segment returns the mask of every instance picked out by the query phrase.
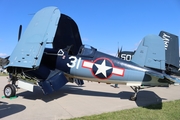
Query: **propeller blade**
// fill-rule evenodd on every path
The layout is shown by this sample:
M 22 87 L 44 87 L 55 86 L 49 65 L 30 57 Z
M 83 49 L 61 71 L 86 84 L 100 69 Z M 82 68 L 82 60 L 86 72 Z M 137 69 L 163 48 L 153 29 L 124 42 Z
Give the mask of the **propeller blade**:
M 122 51 L 122 45 L 119 53 L 119 55 Z
M 18 42 L 20 40 L 22 29 L 22 25 L 20 25 L 19 27 L 18 38 Z
M 121 47 L 120 51 L 118 47 L 118 57 L 120 58 L 121 53 L 122 51 L 122 47 Z

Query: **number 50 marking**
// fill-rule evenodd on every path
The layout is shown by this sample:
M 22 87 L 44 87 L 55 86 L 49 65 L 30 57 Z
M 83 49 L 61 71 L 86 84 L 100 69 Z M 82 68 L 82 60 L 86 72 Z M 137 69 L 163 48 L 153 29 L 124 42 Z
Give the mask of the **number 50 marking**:
M 67 66 L 71 68 L 74 68 L 76 65 L 76 69 L 80 68 L 79 67 L 79 63 L 80 65 L 81 58 L 78 59 L 74 56 L 70 56 L 69 59 L 71 60 L 70 63 L 67 63 Z
M 128 54 L 121 54 L 121 59 L 128 61 L 131 61 L 132 57 L 132 55 Z

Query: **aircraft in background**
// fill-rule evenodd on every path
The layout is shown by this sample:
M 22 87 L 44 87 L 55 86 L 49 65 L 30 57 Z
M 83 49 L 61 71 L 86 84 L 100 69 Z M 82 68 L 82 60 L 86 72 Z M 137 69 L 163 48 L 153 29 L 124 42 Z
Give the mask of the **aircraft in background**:
M 165 53 L 166 59 L 165 64 L 166 68 L 165 72 L 168 74 L 180 76 L 180 74 L 179 70 L 180 66 L 179 66 L 180 64 L 178 60 L 179 59 L 180 61 L 179 54 L 176 53 L 179 53 L 179 40 L 178 36 L 174 35 L 174 34 L 163 31 L 160 31 L 159 36 L 162 37 L 163 42 L 164 40 Z M 117 56 L 122 59 L 127 61 L 131 61 L 133 56 L 135 52 L 136 51 L 122 51 L 122 47 L 120 51 L 118 48 L 118 51 Z
M 144 37 L 136 51 L 133 56 L 132 61 L 126 61 L 110 55 L 100 52 L 95 48 L 91 46 L 87 46 L 83 45 L 81 39 L 78 28 L 76 24 L 73 19 L 66 15 L 61 13 L 57 7 L 46 7 L 37 12 L 32 19 L 25 31 L 19 39 L 17 44 L 12 53 L 7 60 L 7 64 L 4 66 L 12 77 L 12 84 L 5 85 L 4 91 L 4 95 L 8 98 L 16 95 L 16 82 L 18 79 L 18 85 L 20 88 L 24 88 L 28 90 L 33 91 L 33 86 L 38 85 L 42 90 L 45 94 L 49 94 L 60 89 L 62 87 L 68 82 L 78 81 L 77 84 L 82 85 L 84 80 L 114 84 L 124 84 L 131 87 L 134 91 L 134 93 L 130 98 L 130 100 L 136 100 L 138 92 L 143 86 L 157 86 L 166 87 L 170 84 L 180 84 L 180 79 L 178 79 L 165 72 L 166 70 L 165 62 L 166 60 L 165 56 L 164 43 L 161 37 L 154 35 L 149 35 Z M 46 48 L 47 44 L 52 44 L 52 48 Z M 32 80 L 32 83 L 28 82 Z M 172 53 L 175 54 L 180 54 L 178 53 Z M 178 61 L 180 59 L 175 59 Z

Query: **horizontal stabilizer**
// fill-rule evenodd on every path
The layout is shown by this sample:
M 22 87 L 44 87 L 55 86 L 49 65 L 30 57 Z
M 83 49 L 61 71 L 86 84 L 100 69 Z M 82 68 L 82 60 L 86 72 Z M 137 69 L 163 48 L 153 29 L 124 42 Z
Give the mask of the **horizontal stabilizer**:
M 165 78 L 169 80 L 175 84 L 173 85 L 180 85 L 180 79 L 176 78 L 178 77 L 173 77 L 169 75 L 165 74 L 164 73 Z
M 24 33 L 21 37 L 19 41 L 11 55 L 9 59 L 10 61 L 10 63 L 6 66 L 4 67 L 16 67 L 31 68 L 35 68 L 39 66 L 41 61 L 44 50 L 47 42 L 53 42 L 54 37 L 57 27 L 60 16 L 60 12 L 58 8 L 56 7 L 46 7 L 37 12 L 32 19 Z
M 150 71 L 146 71 L 148 72 L 144 72 L 148 75 L 153 76 L 157 78 L 164 79 L 164 78 L 163 74 L 158 74 L 157 72 L 155 73 Z
M 133 62 L 139 65 L 145 67 L 143 66 L 147 67 L 163 70 L 165 70 L 165 54 L 164 43 L 161 37 L 160 37 L 156 35 L 149 35 L 145 37 L 144 37 L 137 49 L 133 57 L 132 58 L 132 62 Z

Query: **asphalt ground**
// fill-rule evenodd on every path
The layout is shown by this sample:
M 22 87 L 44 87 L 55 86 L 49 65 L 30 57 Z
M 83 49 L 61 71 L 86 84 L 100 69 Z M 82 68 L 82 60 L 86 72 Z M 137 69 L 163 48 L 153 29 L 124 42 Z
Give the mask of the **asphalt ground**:
M 137 101 L 130 101 L 129 98 L 133 93 L 133 91 L 130 87 L 123 85 L 118 85 L 118 88 L 114 88 L 114 85 L 108 85 L 110 84 L 91 82 L 85 81 L 85 85 L 81 86 L 82 87 L 78 86 L 74 83 L 69 83 L 62 88 L 60 90 L 49 95 L 44 95 L 39 87 L 35 87 L 35 92 L 30 92 L 22 89 L 18 89 L 17 94 L 17 98 L 8 99 L 3 97 L 4 96 L 3 91 L 4 87 L 7 83 L 7 77 L 0 77 L 0 119 L 3 120 L 58 120 L 71 118 L 91 115 L 120 110 L 127 109 L 144 106 L 151 104 L 160 103 L 167 101 L 175 100 L 180 99 L 180 86 L 176 86 L 172 85 L 168 88 L 164 87 L 156 87 L 144 89 L 139 92 L 138 95 Z M 163 106 L 160 107 L 155 109 L 162 109 Z

